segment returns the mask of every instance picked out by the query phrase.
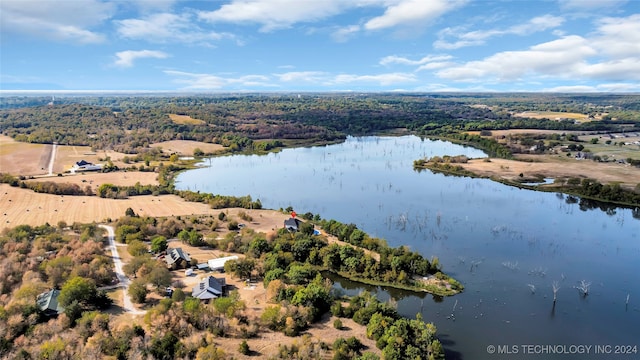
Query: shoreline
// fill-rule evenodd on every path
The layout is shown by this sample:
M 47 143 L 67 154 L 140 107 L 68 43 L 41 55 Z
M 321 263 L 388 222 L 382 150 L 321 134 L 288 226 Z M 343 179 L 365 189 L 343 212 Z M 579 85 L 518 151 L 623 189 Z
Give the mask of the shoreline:
M 616 201 L 586 194 L 580 192 L 578 186 L 563 185 L 568 179 L 593 180 L 595 179 L 580 174 L 580 178 L 575 178 L 566 175 L 557 177 L 540 175 L 522 177 L 520 182 L 505 176 L 505 172 L 498 174 L 492 171 L 478 171 L 470 170 L 468 164 L 463 163 L 447 164 L 436 164 L 426 162 L 420 165 L 414 163 L 414 169 L 419 171 L 424 170 L 429 170 L 435 173 L 441 173 L 445 175 L 464 177 L 487 179 L 509 186 L 536 191 L 561 193 L 596 202 L 606 206 L 610 205 L 615 207 L 634 208 L 640 207 L 640 202 L 636 203 L 632 202 Z M 555 181 L 549 184 L 542 181 L 537 184 L 530 183 L 550 178 Z M 624 190 L 625 192 L 638 195 L 633 190 Z M 503 160 L 505 161 L 518 162 L 517 160 Z M 558 185 L 560 180 L 563 184 Z M 491 158 L 491 163 L 495 160 Z

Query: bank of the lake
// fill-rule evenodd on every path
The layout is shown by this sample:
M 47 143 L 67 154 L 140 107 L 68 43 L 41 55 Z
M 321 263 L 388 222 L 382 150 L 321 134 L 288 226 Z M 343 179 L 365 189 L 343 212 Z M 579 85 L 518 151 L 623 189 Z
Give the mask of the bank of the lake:
M 427 169 L 433 172 L 457 176 L 464 176 L 474 178 L 486 178 L 506 185 L 524 189 L 549 192 L 557 192 L 580 197 L 584 199 L 602 202 L 604 206 L 621 206 L 634 208 L 640 206 L 640 193 L 634 190 L 624 189 L 617 181 L 610 184 L 602 184 L 597 180 L 581 175 L 579 177 L 563 176 L 552 178 L 550 182 L 545 181 L 545 176 L 540 173 L 532 174 L 519 173 L 519 177 L 513 178 L 487 171 L 469 170 L 467 158 L 463 162 L 455 161 L 451 162 L 447 161 L 448 157 L 443 161 L 438 156 L 438 159 L 419 159 L 414 161 L 414 169 L 419 171 Z M 496 160 L 485 158 L 482 162 L 489 163 Z M 640 172 L 634 169 L 632 171 Z

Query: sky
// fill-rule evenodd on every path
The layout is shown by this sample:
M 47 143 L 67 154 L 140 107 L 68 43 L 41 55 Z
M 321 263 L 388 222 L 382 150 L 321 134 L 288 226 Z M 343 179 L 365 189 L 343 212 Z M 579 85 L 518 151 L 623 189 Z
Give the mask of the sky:
M 446 0 L 102 0 L 0 0 L 0 92 L 12 90 L 93 91 L 280 92 L 325 92 L 342 91 L 375 92 L 403 91 L 408 92 L 640 92 L 640 0 L 538 0 L 534 1 Z

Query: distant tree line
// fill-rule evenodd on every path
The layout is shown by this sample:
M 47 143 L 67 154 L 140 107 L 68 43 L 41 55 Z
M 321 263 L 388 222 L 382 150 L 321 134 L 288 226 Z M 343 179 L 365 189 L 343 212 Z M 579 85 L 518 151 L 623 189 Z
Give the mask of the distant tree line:
M 231 208 L 236 207 L 248 209 L 261 209 L 262 205 L 259 199 L 253 201 L 250 195 L 239 197 L 231 196 L 217 195 L 206 193 L 195 192 L 186 190 L 177 190 L 173 192 L 187 201 L 205 203 L 216 209 Z
M 479 135 L 470 134 L 465 132 L 460 133 L 451 133 L 442 135 L 442 138 L 449 140 L 453 142 L 472 146 L 481 150 L 488 154 L 489 156 L 499 158 L 509 159 L 513 158 L 512 150 L 505 144 L 499 142 L 493 138 L 483 137 Z
M 611 131 L 626 123 L 640 129 L 640 112 L 636 95 L 589 98 L 600 104 L 575 105 L 584 98 L 567 96 L 539 96 L 473 95 L 437 96 L 425 94 L 372 94 L 359 96 L 330 94 L 315 94 L 299 98 L 288 95 L 151 97 L 77 97 L 57 99 L 53 106 L 47 106 L 48 100 L 19 97 L 4 98 L 0 115 L 0 131 L 20 141 L 36 143 L 53 143 L 91 146 L 97 149 L 111 149 L 127 153 L 139 153 L 153 143 L 176 139 L 193 140 L 220 144 L 232 151 L 265 151 L 282 145 L 271 140 L 295 139 L 328 142 L 344 139 L 346 135 L 360 135 L 401 128 L 405 128 L 423 135 L 441 135 L 463 131 L 520 128 Z M 531 111 L 540 110 L 575 111 L 591 114 L 596 111 L 609 113 L 602 120 L 576 124 L 571 120 L 558 121 L 546 119 L 514 118 L 512 113 L 523 109 Z M 168 114 L 186 115 L 201 121 L 190 124 L 174 123 Z M 479 103 L 493 106 L 472 106 Z

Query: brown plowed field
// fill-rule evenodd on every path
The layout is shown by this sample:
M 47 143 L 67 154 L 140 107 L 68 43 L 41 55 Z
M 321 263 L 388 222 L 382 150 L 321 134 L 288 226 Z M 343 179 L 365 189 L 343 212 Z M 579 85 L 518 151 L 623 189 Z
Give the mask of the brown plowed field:
M 39 177 L 33 180 L 27 180 L 33 182 L 40 182 L 49 181 L 59 183 L 64 183 L 77 184 L 83 189 L 89 184 L 95 192 L 101 184 L 111 184 L 121 186 L 133 186 L 138 182 L 145 185 L 158 185 L 157 176 L 159 174 L 151 172 L 112 172 L 108 173 L 92 172 L 83 172 L 85 173 L 67 174 L 63 176 Z
M 207 204 L 185 201 L 176 195 L 150 196 L 137 196 L 126 199 L 105 199 L 95 196 L 66 196 L 36 193 L 30 190 L 10 186 L 6 184 L 0 184 L 0 229 L 26 224 L 35 226 L 47 223 L 54 225 L 63 220 L 69 224 L 76 222 L 84 223 L 101 222 L 108 218 L 116 219 L 124 215 L 127 208 L 132 208 L 138 215 L 145 216 L 159 217 L 183 215 L 206 214 L 217 215 L 221 210 L 210 208 Z M 238 211 L 243 211 L 253 217 L 253 221 L 246 225 L 258 231 L 267 232 L 275 228 L 282 227 L 284 220 L 288 215 L 272 210 L 250 210 L 233 208 L 224 210 L 230 216 L 237 217 Z

